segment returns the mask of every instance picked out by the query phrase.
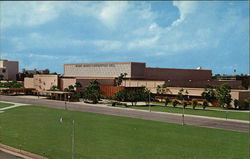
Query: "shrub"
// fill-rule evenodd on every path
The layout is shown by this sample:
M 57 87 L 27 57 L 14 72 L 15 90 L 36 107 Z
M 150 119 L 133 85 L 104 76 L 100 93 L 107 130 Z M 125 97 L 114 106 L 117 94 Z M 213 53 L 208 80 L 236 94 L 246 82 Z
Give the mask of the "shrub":
M 117 102 L 112 102 L 111 104 L 112 106 L 116 106 Z
M 71 95 L 70 96 L 70 100 L 73 101 L 79 101 L 79 100 L 82 96 L 83 95 L 79 92 L 78 92 L 76 93 L 75 93 Z
M 99 103 L 97 102 L 99 101 L 101 97 L 101 93 L 99 83 L 97 80 L 95 80 L 91 82 L 90 83 L 89 85 L 85 87 L 84 93 L 83 97 L 84 95 L 84 99 L 86 99 L 92 101 L 93 104 Z
M 198 101 L 195 99 L 193 99 L 192 102 L 193 109 L 195 109 L 198 104 Z
M 168 97 L 165 97 L 165 106 L 167 106 L 171 101 L 172 100 Z
M 234 99 L 234 108 L 237 109 L 239 107 L 240 103 L 241 102 L 237 99 Z
M 205 109 L 208 105 L 208 101 L 206 100 L 204 100 L 203 103 L 203 107 L 204 111 Z
M 248 98 L 244 100 L 244 109 L 245 109 L 249 110 L 250 108 L 250 98 Z
M 174 107 L 178 106 L 176 105 L 180 103 L 176 100 L 173 100 L 172 105 L 173 103 L 173 107 Z
M 183 104 L 182 102 L 184 109 L 188 106 L 189 103 L 187 101 L 183 101 Z
M 115 99 L 119 101 L 127 101 L 132 103 L 132 105 L 137 105 L 135 104 L 139 101 L 144 101 L 149 102 L 149 95 L 150 91 L 145 88 L 141 88 L 143 89 L 125 89 L 120 91 L 115 94 Z

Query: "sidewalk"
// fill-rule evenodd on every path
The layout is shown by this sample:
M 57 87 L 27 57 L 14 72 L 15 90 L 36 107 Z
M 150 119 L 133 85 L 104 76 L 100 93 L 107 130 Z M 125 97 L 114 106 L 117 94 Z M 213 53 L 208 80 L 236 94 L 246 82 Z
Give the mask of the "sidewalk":
M 47 158 L 46 157 L 35 154 L 22 150 L 11 147 L 6 145 L 0 144 L 0 150 L 9 154 L 14 155 L 12 156 L 17 156 L 24 159 L 49 159 Z

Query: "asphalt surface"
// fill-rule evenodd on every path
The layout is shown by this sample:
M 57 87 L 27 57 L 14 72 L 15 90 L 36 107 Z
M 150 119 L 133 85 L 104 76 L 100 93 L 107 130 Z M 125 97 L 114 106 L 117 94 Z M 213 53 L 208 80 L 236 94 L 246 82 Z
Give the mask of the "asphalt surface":
M 134 109 L 119 108 L 109 107 L 100 107 L 87 104 L 77 104 L 73 102 L 67 102 L 67 109 L 70 110 L 75 110 L 79 111 L 88 112 L 111 115 L 120 116 L 150 120 L 165 122 L 173 123 L 182 124 L 182 116 L 169 113 L 162 113 L 136 110 Z M 228 130 L 243 132 L 249 132 L 250 128 L 250 122 L 240 122 L 221 119 L 211 118 L 207 118 L 196 116 L 191 116 L 185 115 L 184 119 L 184 123 L 187 125 L 191 125 L 196 126 L 212 128 Z M 13 102 L 43 106 L 62 109 L 65 109 L 65 103 L 64 101 L 60 101 L 43 99 L 35 99 L 25 98 L 18 96 L 0 96 L 0 101 L 6 101 Z
M 0 158 L 3 159 L 24 159 L 22 158 L 17 156 L 4 152 L 0 150 Z

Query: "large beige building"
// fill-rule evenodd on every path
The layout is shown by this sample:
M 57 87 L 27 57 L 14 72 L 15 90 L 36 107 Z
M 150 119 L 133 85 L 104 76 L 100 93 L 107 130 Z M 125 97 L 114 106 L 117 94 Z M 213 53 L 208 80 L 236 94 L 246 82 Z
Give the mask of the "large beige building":
M 0 59 L 0 75 L 3 75 L 3 79 L 6 80 L 16 80 L 16 76 L 18 73 L 19 66 L 18 61 L 11 61 Z
M 157 80 L 172 81 L 204 81 L 211 80 L 212 76 L 212 71 L 210 70 L 192 69 L 182 69 L 160 68 L 156 68 L 146 67 L 146 63 L 132 62 L 123 62 L 119 63 L 89 63 L 69 64 L 65 64 L 64 67 L 64 76 L 67 77 L 88 77 L 99 78 L 103 77 L 116 78 L 122 73 L 127 73 L 127 74 L 126 78 L 131 79 Z
M 112 86 L 116 85 L 115 80 L 121 73 L 127 73 L 127 75 L 123 81 L 121 85 L 127 87 L 145 87 L 151 90 L 152 93 L 156 93 L 156 89 L 158 85 L 166 84 L 170 91 L 166 93 L 171 96 L 176 96 L 181 88 L 188 90 L 190 98 L 201 98 L 201 94 L 204 90 L 204 88 L 207 84 L 216 86 L 225 83 L 229 84 L 233 88 L 231 94 L 233 99 L 237 99 L 243 102 L 243 100 L 250 97 L 250 90 L 238 90 L 241 86 L 241 81 L 230 80 L 224 81 L 212 80 L 212 70 L 192 69 L 182 69 L 160 68 L 156 68 L 146 67 L 146 63 L 132 62 L 124 62 L 122 63 L 90 63 L 68 64 L 64 64 L 64 74 L 62 77 L 58 77 L 58 75 L 36 75 L 32 78 L 25 78 L 24 83 L 25 88 L 34 88 L 41 91 L 48 90 L 53 86 L 57 86 L 61 90 L 63 90 L 71 85 L 75 85 L 76 81 L 77 82 L 81 83 L 82 87 L 88 86 L 90 82 L 94 80 L 98 80 L 101 85 Z

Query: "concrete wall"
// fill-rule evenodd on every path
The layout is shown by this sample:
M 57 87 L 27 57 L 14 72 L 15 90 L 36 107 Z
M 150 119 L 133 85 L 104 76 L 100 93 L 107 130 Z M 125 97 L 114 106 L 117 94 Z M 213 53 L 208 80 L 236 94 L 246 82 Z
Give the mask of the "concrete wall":
M 82 87 L 85 87 L 91 83 L 89 82 L 96 80 L 102 85 L 113 86 L 114 84 L 114 79 L 95 79 L 91 78 L 93 79 L 76 79 L 77 82 L 81 83 Z
M 149 89 L 149 90 L 153 89 L 152 90 L 156 88 L 158 85 L 162 85 L 166 82 L 164 81 L 155 81 L 139 80 L 123 80 L 122 84 L 121 85 L 121 86 L 130 87 L 145 87 Z
M 35 88 L 34 83 L 34 78 L 25 77 L 24 80 L 24 88 Z
M 72 76 L 91 77 L 117 77 L 122 73 L 127 73 L 127 77 L 131 78 L 131 63 L 91 63 L 89 64 L 84 63 L 80 64 L 65 64 L 64 67 L 64 76 Z
M 176 81 L 204 81 L 211 80 L 212 78 L 212 71 L 210 70 L 203 70 L 185 69 L 178 69 L 160 68 L 146 68 L 145 71 L 145 79 L 151 80 L 155 80 Z
M 36 90 L 48 90 L 53 86 L 58 86 L 58 75 L 34 75 L 34 86 Z
M 218 86 L 224 84 L 228 84 L 231 88 L 235 89 L 239 89 L 242 88 L 242 81 L 220 81 L 210 80 L 208 81 L 166 81 L 166 85 L 170 87 L 186 87 L 201 88 L 205 87 L 207 85 Z
M 85 78 L 77 78 L 71 77 L 73 78 L 60 78 L 59 81 L 59 86 L 60 90 L 65 90 L 63 89 L 68 88 L 68 86 L 72 85 L 74 86 L 76 82 L 78 82 L 82 85 L 82 89 L 83 88 L 90 84 L 90 82 L 96 80 L 102 85 L 113 86 L 114 84 L 114 78 L 101 79 Z
M 73 85 L 74 86 L 76 82 L 76 78 L 60 78 L 59 81 L 59 89 L 61 90 L 65 90 L 63 89 L 70 87 L 68 86 Z
M 242 106 L 244 104 L 244 100 L 248 98 L 250 98 L 250 90 L 241 90 L 239 94 L 239 99 L 238 99 L 240 102 Z

